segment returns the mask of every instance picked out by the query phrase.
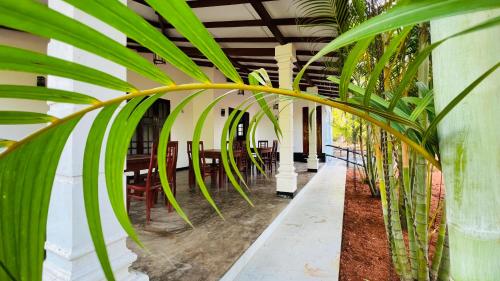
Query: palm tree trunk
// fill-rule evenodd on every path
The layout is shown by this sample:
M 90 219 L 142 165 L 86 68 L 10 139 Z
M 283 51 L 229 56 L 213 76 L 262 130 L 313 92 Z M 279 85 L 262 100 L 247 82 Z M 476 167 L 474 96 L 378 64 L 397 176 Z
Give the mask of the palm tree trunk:
M 417 279 L 418 267 L 417 250 L 417 246 L 413 216 L 412 198 L 410 174 L 410 166 L 409 162 L 410 155 L 408 146 L 404 142 L 401 145 L 403 177 L 403 186 L 405 206 L 405 212 L 407 228 L 408 236 L 409 250 L 409 254 L 411 270 L 411 274 L 413 279 Z
M 437 280 L 438 276 L 438 273 L 441 271 L 440 266 L 447 266 L 443 263 L 442 265 L 443 251 L 445 245 L 446 231 L 446 212 L 444 211 L 443 210 L 438 233 L 438 236 L 434 256 L 432 260 L 431 277 L 432 280 Z
M 498 122 L 500 115 L 498 108 L 500 104 L 500 72 L 498 70 L 487 78 L 444 119 L 438 128 L 440 151 L 446 187 L 446 209 L 449 235 L 450 257 L 450 278 L 456 281 L 469 280 L 497 280 L 500 275 L 500 148 L 500 132 Z M 469 84 L 500 60 L 500 41 L 498 37 L 500 25 L 491 28 L 449 40 L 433 52 L 433 66 L 436 112 L 440 112 L 448 102 Z M 434 42 L 451 34 L 483 21 L 500 15 L 500 9 L 447 18 L 431 22 L 431 36 Z

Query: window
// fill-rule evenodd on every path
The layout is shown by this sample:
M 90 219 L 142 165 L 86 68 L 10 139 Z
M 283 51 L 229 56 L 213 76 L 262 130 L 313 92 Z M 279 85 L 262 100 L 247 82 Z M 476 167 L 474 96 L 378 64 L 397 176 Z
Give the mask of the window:
M 239 123 L 237 127 L 237 136 L 242 137 L 240 136 L 244 136 L 244 124 L 240 123 Z

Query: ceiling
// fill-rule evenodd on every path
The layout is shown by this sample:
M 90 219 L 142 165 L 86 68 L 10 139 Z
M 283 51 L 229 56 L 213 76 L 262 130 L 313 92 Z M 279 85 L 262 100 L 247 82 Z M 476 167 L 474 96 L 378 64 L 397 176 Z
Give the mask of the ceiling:
M 280 44 L 293 43 L 296 49 L 297 59 L 295 73 L 319 50 L 336 36 L 336 32 L 329 31 L 319 28 L 301 26 L 297 23 L 311 21 L 302 15 L 293 4 L 294 0 L 195 0 L 187 2 L 199 18 L 213 35 L 242 77 L 246 77 L 249 72 L 262 67 L 267 70 L 275 86 L 277 86 L 278 76 L 276 63 L 274 57 L 274 47 Z M 161 29 L 164 34 L 194 60 L 200 66 L 213 66 L 204 56 L 149 7 L 144 0 L 128 0 L 128 6 L 146 19 L 153 25 Z M 325 61 L 333 61 L 337 59 L 333 53 L 319 62 L 313 63 L 302 80 L 301 87 L 318 86 L 321 95 L 337 96 L 339 88 L 325 80 L 326 75 L 339 74 L 334 70 L 325 70 Z M 128 40 L 127 46 L 140 52 L 150 52 L 132 40 Z

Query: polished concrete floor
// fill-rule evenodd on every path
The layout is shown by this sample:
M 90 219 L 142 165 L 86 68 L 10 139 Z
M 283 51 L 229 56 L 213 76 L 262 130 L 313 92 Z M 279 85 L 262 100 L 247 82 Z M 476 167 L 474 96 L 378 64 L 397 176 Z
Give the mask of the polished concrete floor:
M 249 182 L 251 191 L 249 195 L 255 206 L 251 207 L 228 183 L 228 188 L 211 187 L 211 194 L 223 214 L 224 218 L 219 217 L 199 192 L 190 191 L 187 182 L 187 171 L 180 171 L 177 176 L 178 201 L 194 225 L 194 229 L 190 227 L 174 212 L 169 213 L 161 202 L 152 210 L 152 223 L 145 225 L 145 210 L 143 202 L 132 202 L 130 216 L 139 235 L 146 248 L 142 249 L 129 240 L 129 247 L 139 255 L 132 268 L 147 273 L 151 280 L 218 280 L 256 239 L 273 220 L 287 205 L 291 200 L 276 197 L 274 172 L 267 179 L 262 175 L 249 177 Z M 307 172 L 306 165 L 302 163 L 296 163 L 296 170 L 298 174 L 298 185 L 299 190 L 316 174 Z M 207 179 L 207 185 L 210 186 L 210 179 Z

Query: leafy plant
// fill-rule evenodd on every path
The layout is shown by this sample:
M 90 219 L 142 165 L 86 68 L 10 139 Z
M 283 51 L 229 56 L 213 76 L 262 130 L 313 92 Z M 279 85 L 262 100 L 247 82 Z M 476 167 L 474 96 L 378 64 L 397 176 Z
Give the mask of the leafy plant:
M 0 111 L 0 124 L 50 123 L 42 129 L 20 141 L 1 140 L 0 144 L 6 148 L 0 156 L 0 234 L 0 279 L 27 280 L 41 280 L 43 251 L 50 195 L 57 165 L 67 139 L 81 118 L 90 112 L 100 110 L 88 136 L 83 174 L 85 207 L 93 243 L 107 279 L 114 280 L 102 234 L 97 194 L 98 157 L 105 133 L 108 129 L 104 164 L 107 190 L 114 213 L 129 236 L 141 245 L 125 211 L 122 176 L 127 147 L 139 120 L 153 102 L 163 96 L 176 91 L 194 91 L 173 112 L 179 111 L 206 89 L 244 90 L 252 91 L 262 111 L 254 123 L 254 127 L 264 116 L 272 120 L 279 137 L 278 124 L 263 95 L 276 95 L 309 100 L 339 109 L 357 116 L 383 129 L 401 141 L 436 167 L 440 169 L 440 161 L 434 157 L 439 152 L 434 128 L 426 130 L 413 119 L 401 95 L 395 94 L 390 102 L 371 96 L 365 102 L 365 90 L 349 83 L 348 72 L 340 79 L 343 99 L 335 100 L 299 91 L 298 85 L 309 64 L 330 52 L 356 42 L 356 52 L 361 52 L 369 40 L 377 34 L 437 18 L 498 7 L 498 1 L 489 0 L 403 1 L 388 12 L 373 18 L 346 32 L 330 43 L 308 62 L 297 77 L 293 89 L 277 89 L 267 84 L 265 70 L 253 74 L 249 84 L 244 84 L 234 67 L 209 33 L 183 0 L 145 0 L 151 7 L 171 24 L 216 66 L 232 83 L 212 83 L 188 56 L 142 18 L 115 0 L 64 1 L 112 26 L 163 58 L 175 67 L 201 83 L 177 85 L 168 75 L 136 53 L 82 23 L 61 14 L 36 1 L 24 0 L 2 0 L 0 4 L 0 25 L 61 41 L 112 61 L 165 86 L 152 89 L 139 89 L 129 83 L 98 70 L 43 54 L 8 46 L 0 46 L 0 70 L 11 70 L 59 76 L 129 93 L 109 100 L 98 100 L 89 96 L 72 92 L 13 85 L 1 85 L 0 98 L 31 99 L 86 104 L 85 108 L 63 118 L 58 118 L 44 114 L 24 113 L 17 111 Z M 160 163 L 161 180 L 166 195 L 179 214 L 189 221 L 170 191 L 164 166 Z M 231 93 L 227 93 L 206 107 L 196 127 L 193 139 L 196 145 L 206 115 L 216 103 Z M 199 167 L 195 166 L 196 179 L 203 194 L 217 212 L 217 208 L 199 175 Z M 162 131 L 162 141 L 167 139 L 176 114 L 171 114 Z M 235 181 L 230 181 L 245 199 L 244 191 Z M 497 24 L 497 20 L 482 24 L 481 29 Z M 226 163 L 234 157 L 228 156 L 224 165 L 228 173 L 233 174 Z M 199 155 L 198 146 L 193 144 L 193 156 Z M 117 106 L 125 100 L 130 100 L 122 109 Z M 454 108 L 452 104 L 437 120 Z M 159 147 L 159 156 L 166 152 L 164 147 Z M 45 167 L 44 173 L 38 173 L 38 167 Z M 359 56 L 352 58 L 353 64 Z M 407 87 L 401 86 L 401 92 Z

